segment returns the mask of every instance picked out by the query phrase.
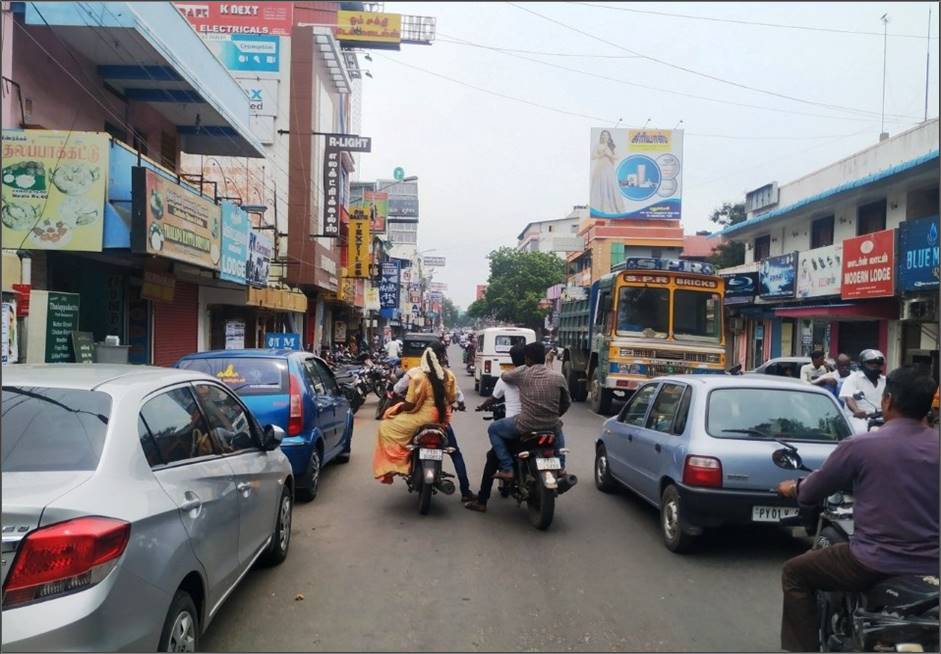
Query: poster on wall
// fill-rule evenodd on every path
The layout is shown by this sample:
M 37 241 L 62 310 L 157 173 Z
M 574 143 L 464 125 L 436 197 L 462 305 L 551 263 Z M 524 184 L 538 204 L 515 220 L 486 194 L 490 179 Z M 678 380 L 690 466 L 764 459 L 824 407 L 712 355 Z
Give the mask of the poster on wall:
M 895 246 L 895 229 L 889 229 L 854 238 L 843 240 L 843 259 L 841 297 L 845 299 L 888 297 L 894 295 Z
M 248 285 L 255 287 L 266 287 L 270 268 L 270 262 L 274 254 L 273 239 L 267 232 L 251 228 L 249 234 L 249 240 L 248 257 L 245 264 L 246 268 L 245 278 Z
M 935 289 L 939 288 L 939 224 L 937 216 L 907 221 L 901 224 L 898 229 L 898 287 L 902 292 Z
M 749 304 L 753 302 L 755 297 L 758 293 L 759 285 L 758 272 L 746 272 L 729 275 L 721 275 L 725 282 L 725 287 L 724 304 L 728 305 L 737 304 Z
M 225 349 L 243 349 L 245 346 L 245 320 L 228 320 L 225 324 Z
M 108 134 L 95 132 L 73 132 L 53 130 L 4 130 L 2 134 L 2 168 L 0 172 L 0 219 L 2 223 L 2 240 L 5 248 L 18 249 L 101 252 L 110 145 Z
M 797 251 L 784 255 L 766 258 L 759 263 L 759 278 L 760 296 L 764 298 L 793 298 L 795 294 L 795 275 L 797 256 Z
M 210 199 L 196 194 L 149 169 L 136 166 L 133 170 L 133 207 L 132 250 L 137 253 L 155 255 L 218 271 L 221 257 L 221 208 Z
M 836 244 L 799 253 L 798 263 L 797 286 L 797 297 L 801 298 L 840 295 L 842 270 L 842 244 Z
M 378 234 L 385 233 L 386 229 L 386 222 L 389 210 L 389 198 L 388 193 L 383 192 L 365 191 L 363 202 L 369 211 L 371 222 L 371 230 L 373 234 Z
M 347 329 L 345 321 L 334 321 L 334 338 L 335 342 L 340 343 L 345 343 L 347 339 Z
M 592 218 L 625 219 L 681 219 L 681 207 L 683 144 L 683 130 L 676 130 L 592 128 L 590 155 L 590 214 Z
M 247 214 L 241 207 L 230 201 L 223 201 L 221 205 L 222 227 L 222 238 L 221 245 L 222 249 L 220 279 L 234 282 L 242 285 L 246 284 L 249 238 L 251 227 Z

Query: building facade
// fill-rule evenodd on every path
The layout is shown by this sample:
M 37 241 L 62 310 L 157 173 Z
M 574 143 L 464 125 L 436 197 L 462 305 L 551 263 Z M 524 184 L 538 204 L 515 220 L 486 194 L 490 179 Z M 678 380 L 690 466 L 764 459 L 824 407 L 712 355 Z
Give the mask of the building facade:
M 589 211 L 587 206 L 581 205 L 575 205 L 572 210 L 565 218 L 550 220 L 529 222 L 518 236 L 517 249 L 522 251 L 552 253 L 564 258 L 571 252 L 582 251 L 583 241 L 579 234 L 580 227 L 584 221 L 588 219 Z

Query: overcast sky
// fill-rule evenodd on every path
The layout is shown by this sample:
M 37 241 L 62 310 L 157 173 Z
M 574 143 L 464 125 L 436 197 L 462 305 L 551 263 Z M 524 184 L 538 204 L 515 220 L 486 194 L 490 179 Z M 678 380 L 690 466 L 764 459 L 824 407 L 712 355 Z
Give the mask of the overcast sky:
M 373 62 L 359 61 L 374 77 L 364 79 L 363 133 L 374 138 L 373 152 L 360 158 L 359 180 L 389 177 L 397 165 L 420 178 L 419 247 L 448 257 L 435 279 L 449 284 L 448 296 L 464 308 L 474 299 L 474 286 L 488 278 L 487 252 L 511 244 L 529 221 L 562 218 L 577 204 L 587 204 L 589 184 L 589 133 L 592 126 L 643 127 L 671 129 L 682 119 L 685 131 L 682 224 L 687 234 L 711 227 L 707 217 L 721 202 L 743 200 L 744 192 L 775 180 L 782 185 L 879 141 L 883 62 L 882 13 L 889 13 L 885 129 L 893 135 L 918 123 L 923 117 L 929 6 L 933 6 L 928 117 L 938 116 L 938 13 L 936 3 L 587 3 L 521 3 L 525 8 L 563 24 L 554 23 L 507 3 L 386 2 L 386 12 L 437 17 L 437 40 L 432 46 L 404 45 L 400 51 L 372 51 Z M 820 28 L 813 30 L 723 22 L 744 21 Z M 625 49 L 694 71 L 688 72 L 630 54 Z M 581 70 L 612 79 L 602 79 L 557 67 Z M 740 88 L 705 75 L 766 91 Z

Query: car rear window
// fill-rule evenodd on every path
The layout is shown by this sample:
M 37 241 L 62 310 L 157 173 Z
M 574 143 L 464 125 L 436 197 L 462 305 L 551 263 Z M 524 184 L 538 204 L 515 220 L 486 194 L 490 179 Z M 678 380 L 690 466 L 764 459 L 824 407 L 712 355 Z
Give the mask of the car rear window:
M 759 388 L 729 388 L 713 390 L 709 397 L 707 417 L 707 431 L 712 437 L 742 439 L 768 436 L 793 440 L 826 441 L 838 441 L 850 435 L 850 429 L 840 410 L 830 396 L 795 389 Z
M 182 360 L 179 365 L 180 368 L 199 371 L 212 375 L 240 396 L 277 395 L 288 393 L 288 365 L 285 359 L 249 357 L 220 357 L 218 358 L 203 358 Z
M 421 356 L 424 351 L 434 341 L 410 341 L 408 340 L 403 343 L 403 355 L 411 357 Z
M 2 472 L 94 470 L 99 462 L 105 439 L 112 403 L 110 395 L 96 391 L 39 387 L 3 386 L 2 391 L 2 418 L 0 424 L 2 451 Z
M 526 336 L 497 335 L 495 339 L 495 352 L 500 353 L 508 353 L 513 346 L 518 345 L 526 346 Z

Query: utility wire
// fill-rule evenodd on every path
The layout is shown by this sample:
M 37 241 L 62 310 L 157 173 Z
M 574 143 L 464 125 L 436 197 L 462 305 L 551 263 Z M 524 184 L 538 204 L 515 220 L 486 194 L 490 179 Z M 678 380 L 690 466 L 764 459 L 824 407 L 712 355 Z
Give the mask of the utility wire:
M 540 51 L 497 47 L 480 44 L 467 41 L 462 41 L 450 40 L 457 37 L 446 38 L 441 32 L 437 32 L 435 42 L 443 42 L 470 46 L 485 49 L 506 52 L 547 56 L 582 58 L 617 59 L 633 59 L 640 58 L 636 55 L 616 55 L 596 54 L 570 53 L 547 51 Z

